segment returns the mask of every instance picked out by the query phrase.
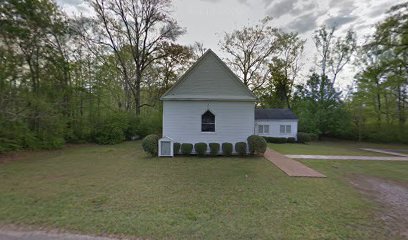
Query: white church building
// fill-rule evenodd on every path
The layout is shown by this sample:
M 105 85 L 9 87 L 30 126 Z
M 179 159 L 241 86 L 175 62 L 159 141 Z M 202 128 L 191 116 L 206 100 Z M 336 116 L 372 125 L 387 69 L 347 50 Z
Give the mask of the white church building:
M 289 109 L 255 109 L 257 98 L 212 50 L 208 50 L 161 98 L 163 102 L 163 137 L 159 142 L 159 156 L 173 156 L 173 142 L 194 144 L 199 142 L 212 143 L 221 143 L 228 142 L 234 144 L 238 142 L 246 142 L 248 136 L 255 134 L 263 136 L 278 137 L 296 137 L 298 119 Z

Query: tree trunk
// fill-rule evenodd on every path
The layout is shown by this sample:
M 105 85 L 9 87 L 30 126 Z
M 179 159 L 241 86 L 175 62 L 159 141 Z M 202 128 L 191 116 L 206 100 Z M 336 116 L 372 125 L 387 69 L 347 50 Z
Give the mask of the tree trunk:
M 137 116 L 140 115 L 141 109 L 141 96 L 140 92 L 141 88 L 142 72 L 138 69 L 136 75 L 135 97 L 135 112 Z

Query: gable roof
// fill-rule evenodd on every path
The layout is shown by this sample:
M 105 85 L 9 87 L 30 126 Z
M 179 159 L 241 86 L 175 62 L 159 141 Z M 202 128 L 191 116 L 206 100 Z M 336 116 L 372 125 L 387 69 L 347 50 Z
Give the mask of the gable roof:
M 256 97 L 232 71 L 210 48 L 190 67 L 168 91 L 162 95 L 161 100 L 215 100 L 250 101 L 256 101 Z
M 289 109 L 288 108 L 282 109 L 274 108 L 272 109 L 255 109 L 255 119 L 258 120 L 264 119 L 265 120 L 275 120 L 294 119 L 298 119 L 296 115 Z

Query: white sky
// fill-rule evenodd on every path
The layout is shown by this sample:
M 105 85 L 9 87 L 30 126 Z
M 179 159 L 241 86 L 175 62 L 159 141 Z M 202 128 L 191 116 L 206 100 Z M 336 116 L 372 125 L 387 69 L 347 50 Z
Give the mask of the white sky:
M 386 11 L 392 6 L 403 2 L 403 0 L 283 0 L 173 0 L 173 15 L 181 26 L 186 28 L 187 32 L 179 39 L 179 43 L 187 45 L 192 44 L 197 41 L 203 43 L 205 48 L 210 48 L 222 57 L 226 57 L 219 48 L 218 43 L 223 37 L 224 32 L 230 32 L 245 25 L 253 25 L 263 18 L 268 15 L 273 17 L 273 25 L 287 31 L 297 31 L 303 39 L 307 40 L 304 59 L 305 64 L 303 73 L 307 74 L 315 55 L 315 51 L 312 39 L 313 32 L 318 26 L 325 24 L 329 26 L 337 25 L 339 36 L 352 27 L 357 33 L 361 44 L 365 36 L 373 31 L 375 23 L 384 18 Z M 82 0 L 57 0 L 58 4 L 69 14 L 86 11 L 86 3 Z M 355 70 L 350 65 L 339 77 L 338 83 L 343 87 L 351 83 Z

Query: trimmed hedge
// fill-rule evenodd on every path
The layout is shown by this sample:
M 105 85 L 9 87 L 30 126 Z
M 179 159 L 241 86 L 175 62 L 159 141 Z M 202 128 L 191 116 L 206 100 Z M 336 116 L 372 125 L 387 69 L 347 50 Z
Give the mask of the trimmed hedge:
M 209 143 L 210 153 L 211 156 L 217 156 L 220 150 L 220 144 L 218 143 Z
M 256 135 L 252 135 L 247 138 L 248 144 L 248 146 L 250 154 L 262 154 L 266 151 L 267 147 L 267 143 L 265 139 L 263 137 Z
M 198 143 L 197 142 L 194 146 L 195 152 L 198 154 L 196 155 L 203 156 L 206 154 L 207 148 L 207 144 L 202 142 Z
M 241 156 L 245 156 L 247 152 L 247 143 L 243 142 L 237 142 L 235 145 L 235 151 Z
M 188 143 L 185 143 L 181 144 L 181 150 L 182 154 L 186 155 L 190 155 L 192 152 L 193 148 L 193 144 Z
M 222 151 L 225 156 L 231 156 L 233 151 L 233 144 L 231 143 L 223 143 L 222 146 Z
M 287 143 L 296 143 L 296 139 L 294 137 L 291 137 L 287 138 Z
M 158 146 L 159 136 L 154 134 L 152 134 L 145 137 L 142 142 L 142 146 L 144 151 L 152 155 L 153 156 L 157 156 L 158 152 Z
M 281 137 L 264 137 L 267 142 L 270 143 L 287 143 L 287 138 Z
M 310 134 L 301 132 L 298 132 L 297 137 L 298 144 L 299 143 L 306 143 L 311 141 L 311 137 Z
M 175 155 L 180 153 L 180 149 L 181 145 L 180 143 L 174 143 L 173 146 L 174 153 Z

